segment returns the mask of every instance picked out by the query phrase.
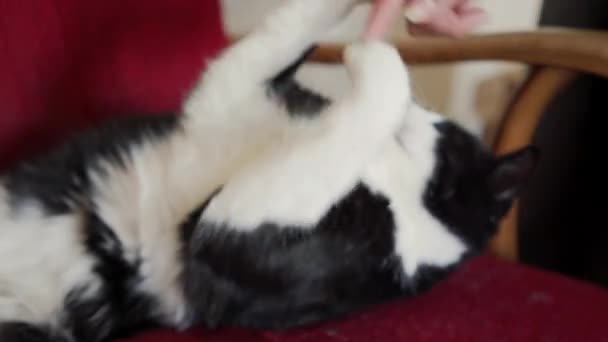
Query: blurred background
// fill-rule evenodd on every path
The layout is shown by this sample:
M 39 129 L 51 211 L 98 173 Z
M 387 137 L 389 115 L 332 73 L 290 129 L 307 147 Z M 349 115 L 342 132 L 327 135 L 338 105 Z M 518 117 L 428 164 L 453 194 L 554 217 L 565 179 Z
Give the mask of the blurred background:
M 414 68 L 415 87 L 420 100 L 437 110 L 455 117 L 472 130 L 479 131 L 483 128 L 483 122 L 478 115 L 492 115 L 493 108 L 484 102 L 504 101 L 505 96 L 501 92 L 513 90 L 512 83 L 519 81 L 524 75 L 523 66 L 508 63 L 476 62 Z M 482 0 L 478 3 L 488 12 L 491 20 L 477 30 L 477 33 L 487 33 L 529 30 L 537 27 L 542 4 L 541 0 Z M 257 0 L 253 1 L 231 0 L 222 0 L 226 31 L 233 35 L 243 34 L 256 25 L 265 13 L 281 2 L 281 0 Z M 345 79 L 341 67 L 327 66 L 314 66 L 308 68 L 301 75 L 304 80 L 312 82 L 331 91 L 339 91 Z M 346 42 L 357 38 L 364 26 L 370 8 L 361 8 L 326 37 L 327 42 Z M 399 39 L 408 38 L 404 25 L 395 25 L 392 38 Z M 479 101 L 482 97 L 486 101 Z
M 547 109 L 534 138 L 534 143 L 542 148 L 543 160 L 534 179 L 522 197 L 519 224 L 520 257 L 523 262 L 608 287 L 608 227 L 602 214 L 604 182 L 607 174 L 604 164 L 596 161 L 606 153 L 600 150 L 601 124 L 608 105 L 603 98 L 607 92 L 606 81 L 590 76 L 581 76 L 560 95 Z M 414 86 L 419 100 L 428 106 L 460 122 L 473 133 L 481 134 L 497 121 L 520 84 L 526 79 L 528 71 L 524 66 L 510 63 L 488 63 L 473 62 L 413 68 Z M 498 33 L 531 30 L 547 26 L 599 29 L 608 29 L 608 0 L 510 0 L 480 0 L 479 4 L 489 13 L 490 21 L 480 28 L 476 34 Z M 257 23 L 264 14 L 282 0 L 223 0 L 223 13 L 226 31 L 233 36 L 246 32 Z M 333 95 L 339 95 L 346 81 L 344 70 L 338 66 L 307 65 L 298 77 L 303 82 Z M 344 42 L 357 38 L 362 29 L 369 8 L 362 8 L 326 37 L 325 41 Z M 395 39 L 407 39 L 405 28 L 397 25 L 393 33 Z

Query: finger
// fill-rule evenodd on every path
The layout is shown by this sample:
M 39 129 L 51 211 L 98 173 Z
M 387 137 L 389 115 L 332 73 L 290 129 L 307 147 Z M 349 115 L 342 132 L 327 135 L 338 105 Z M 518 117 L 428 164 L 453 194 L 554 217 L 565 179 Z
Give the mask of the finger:
M 438 13 L 427 21 L 410 27 L 410 31 L 414 34 L 427 34 L 430 32 L 436 35 L 445 35 L 455 37 L 462 37 L 468 33 L 471 29 L 475 27 L 482 17 L 477 16 L 473 16 L 462 18 L 456 15 L 452 12 L 441 12 L 443 13 Z
M 487 13 L 484 9 L 476 7 L 470 7 L 472 8 L 468 8 L 464 9 L 457 13 L 458 16 L 463 17 L 481 16 L 485 16 L 488 14 Z
M 373 40 L 382 39 L 387 34 L 393 19 L 397 14 L 401 8 L 402 0 L 376 0 L 373 6 L 372 10 L 364 35 L 364 39 Z
M 475 1 L 467 0 L 460 0 L 454 7 L 454 9 L 457 11 L 465 11 L 468 9 L 474 8 L 478 8 L 480 7 L 475 4 Z
M 442 35 L 442 33 L 438 33 L 433 29 L 429 28 L 428 25 L 411 23 L 408 28 L 408 30 L 412 36 L 431 36 Z
M 415 0 L 406 6 L 404 13 L 405 17 L 411 22 L 416 23 L 421 23 L 427 22 L 432 15 L 437 11 L 437 3 L 433 0 Z
M 458 25 L 459 17 L 454 13 L 452 9 L 447 7 L 442 6 L 435 9 L 423 24 L 426 24 L 435 27 L 439 30 L 444 31 L 449 31 L 449 28 Z
M 462 36 L 468 33 L 487 20 L 486 12 L 480 8 L 471 6 L 470 1 L 465 1 L 469 4 L 462 7 L 460 12 L 459 12 L 445 8 L 443 8 L 443 12 L 439 12 L 428 22 L 431 26 L 435 26 L 438 31 L 453 36 Z
M 481 7 L 477 6 L 471 2 L 467 1 L 453 8 L 453 11 L 459 15 L 465 15 L 470 14 L 474 12 L 485 12 Z
M 439 7 L 447 9 L 451 9 L 463 2 L 468 1 L 466 0 L 436 0 L 436 5 Z
M 471 10 L 466 13 L 460 18 L 460 24 L 462 31 L 469 32 L 478 27 L 487 21 L 488 17 L 485 11 L 481 10 Z
M 454 7 L 463 7 L 472 6 L 472 0 L 458 0 L 454 3 Z
M 463 37 L 471 32 L 485 21 L 486 17 L 484 14 L 476 14 L 463 17 L 459 17 L 448 25 L 441 26 L 436 29 L 442 30 L 443 33 L 450 35 L 454 37 Z

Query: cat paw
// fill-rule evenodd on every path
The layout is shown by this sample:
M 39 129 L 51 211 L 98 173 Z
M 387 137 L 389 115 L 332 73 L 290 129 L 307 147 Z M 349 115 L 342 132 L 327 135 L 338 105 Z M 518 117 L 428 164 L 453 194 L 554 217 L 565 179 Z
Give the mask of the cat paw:
M 383 97 L 390 96 L 404 100 L 410 99 L 411 94 L 409 73 L 400 55 L 395 47 L 387 43 L 379 41 L 368 41 L 349 45 L 345 50 L 344 55 L 345 64 L 351 75 L 355 87 L 365 92 L 371 92 L 375 94 L 383 94 Z

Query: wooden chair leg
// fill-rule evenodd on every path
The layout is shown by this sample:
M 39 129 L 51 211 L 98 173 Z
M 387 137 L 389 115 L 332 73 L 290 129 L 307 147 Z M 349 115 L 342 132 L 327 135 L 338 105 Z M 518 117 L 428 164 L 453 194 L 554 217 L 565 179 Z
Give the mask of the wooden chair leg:
M 504 154 L 514 151 L 531 143 L 535 130 L 546 108 L 554 97 L 576 77 L 577 73 L 570 70 L 550 67 L 534 68 L 528 79 L 522 86 L 507 110 L 495 138 L 494 151 L 498 154 Z M 518 260 L 518 202 L 513 207 L 502 223 L 498 233 L 490 245 L 490 252 L 502 258 L 514 261 Z

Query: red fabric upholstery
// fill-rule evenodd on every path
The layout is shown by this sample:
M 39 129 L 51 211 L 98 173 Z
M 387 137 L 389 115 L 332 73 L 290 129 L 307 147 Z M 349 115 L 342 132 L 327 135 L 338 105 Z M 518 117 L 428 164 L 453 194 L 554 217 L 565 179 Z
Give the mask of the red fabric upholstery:
M 410 300 L 399 301 L 371 309 L 351 317 L 308 328 L 279 333 L 236 330 L 213 332 L 200 329 L 181 334 L 166 331 L 149 333 L 123 342 L 193 342 L 197 341 L 216 342 L 247 341 L 287 342 L 360 341 L 435 341 L 439 342 L 486 341 L 608 341 L 608 291 L 590 285 L 519 265 L 503 262 L 484 255 L 470 262 L 437 287 L 425 294 Z
M 219 3 L 214 0 L 3 0 L 0 3 L 0 168 L 6 167 L 12 162 L 32 155 L 64 139 L 69 134 L 111 116 L 134 112 L 157 112 L 177 109 L 180 102 L 197 78 L 204 61 L 227 44 L 222 30 Z

